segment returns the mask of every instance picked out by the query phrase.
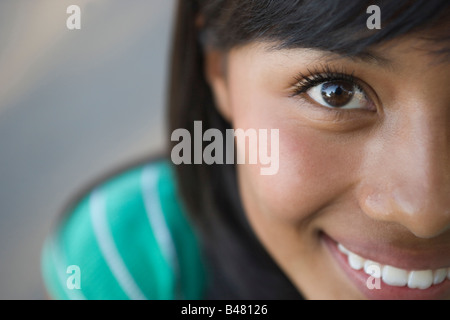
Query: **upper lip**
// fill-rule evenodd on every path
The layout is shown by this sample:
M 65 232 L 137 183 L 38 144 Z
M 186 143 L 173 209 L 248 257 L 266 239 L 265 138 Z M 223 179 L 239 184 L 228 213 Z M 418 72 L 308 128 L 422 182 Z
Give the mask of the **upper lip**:
M 404 244 L 400 245 L 395 245 L 388 239 L 385 238 L 378 241 L 364 239 L 340 235 L 334 235 L 326 234 L 334 241 L 341 244 L 350 251 L 366 259 L 374 261 L 385 265 L 389 265 L 408 270 L 433 270 L 446 267 L 450 267 L 450 243 L 436 243 L 432 242 L 428 243 L 426 239 L 422 242 L 409 245 Z

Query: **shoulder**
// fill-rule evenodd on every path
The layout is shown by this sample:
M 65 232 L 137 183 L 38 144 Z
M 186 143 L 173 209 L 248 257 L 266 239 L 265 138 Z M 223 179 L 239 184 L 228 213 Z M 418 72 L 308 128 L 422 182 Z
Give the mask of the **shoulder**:
M 203 284 L 203 268 L 201 256 L 196 237 L 178 199 L 175 181 L 169 163 L 165 161 L 157 161 L 131 168 L 112 177 L 97 185 L 80 199 L 63 217 L 44 245 L 42 260 L 42 269 L 45 283 L 51 296 L 57 299 L 201 299 Z

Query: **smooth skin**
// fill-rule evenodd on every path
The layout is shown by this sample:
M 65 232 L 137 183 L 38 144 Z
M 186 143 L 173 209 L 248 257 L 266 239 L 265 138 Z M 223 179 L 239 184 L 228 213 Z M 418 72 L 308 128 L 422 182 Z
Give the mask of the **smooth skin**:
M 450 64 L 429 52 L 440 47 L 414 36 L 409 36 L 372 48 L 370 58 L 347 58 L 312 49 L 293 49 L 273 50 L 270 43 L 251 43 L 224 53 L 208 49 L 205 69 L 207 77 L 215 96 L 218 109 L 234 128 L 279 129 L 280 165 L 278 173 L 272 176 L 260 175 L 260 165 L 238 165 L 238 182 L 243 203 L 249 221 L 261 242 L 303 295 L 309 299 L 362 299 L 366 297 L 347 277 L 331 255 L 323 240 L 323 233 L 359 252 L 375 255 L 378 261 L 408 268 L 412 261 L 427 259 L 430 268 L 450 266 L 450 82 Z M 306 74 L 311 70 L 320 70 L 325 64 L 337 70 L 343 70 L 357 78 L 374 108 L 334 109 L 319 104 L 307 94 L 292 96 L 292 89 L 299 73 Z M 446 290 L 440 298 L 450 299 L 450 291 Z

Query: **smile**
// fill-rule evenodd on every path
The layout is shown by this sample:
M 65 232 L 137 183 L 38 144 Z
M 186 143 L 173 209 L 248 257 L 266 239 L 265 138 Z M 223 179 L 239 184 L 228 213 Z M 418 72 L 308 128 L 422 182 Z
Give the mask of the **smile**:
M 357 254 L 350 251 L 341 244 L 338 244 L 338 248 L 343 254 L 347 256 L 347 261 L 350 267 L 355 270 L 363 270 L 369 276 L 376 278 L 380 278 L 386 284 L 390 286 L 401 287 L 406 287 L 413 289 L 427 289 L 432 286 L 439 284 L 450 278 L 450 268 L 441 268 L 434 270 L 408 270 L 399 268 L 367 259 Z

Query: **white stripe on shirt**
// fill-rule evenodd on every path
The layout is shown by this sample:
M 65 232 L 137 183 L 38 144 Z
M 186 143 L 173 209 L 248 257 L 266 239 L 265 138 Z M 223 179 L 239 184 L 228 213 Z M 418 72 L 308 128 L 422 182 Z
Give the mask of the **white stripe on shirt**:
M 179 273 L 179 267 L 177 255 L 174 242 L 162 211 L 161 205 L 159 197 L 157 184 L 158 182 L 158 170 L 153 165 L 148 165 L 143 169 L 141 181 L 144 203 L 150 225 L 159 247 L 162 251 L 162 253 L 167 262 L 171 267 L 177 277 Z
M 137 285 L 122 259 L 116 246 L 111 232 L 108 226 L 105 204 L 105 197 L 102 191 L 97 189 L 93 191 L 90 197 L 90 207 L 91 219 L 96 239 L 102 254 L 107 264 L 121 287 L 128 297 L 133 300 L 145 300 L 146 298 Z

